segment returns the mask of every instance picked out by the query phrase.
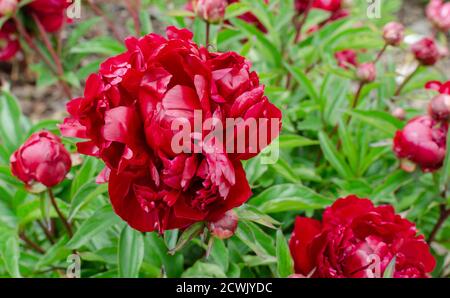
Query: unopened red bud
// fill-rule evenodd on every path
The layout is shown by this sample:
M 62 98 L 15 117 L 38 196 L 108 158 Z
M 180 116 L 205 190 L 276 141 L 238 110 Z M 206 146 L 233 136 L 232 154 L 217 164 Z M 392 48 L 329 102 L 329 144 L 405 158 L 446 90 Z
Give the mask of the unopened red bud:
M 361 82 L 368 83 L 375 81 L 376 77 L 376 68 L 374 64 L 375 63 L 362 63 L 364 64 L 360 64 L 357 68 L 357 77 Z
M 437 63 L 441 56 L 441 53 L 438 46 L 433 38 L 429 38 L 427 37 L 417 42 L 412 45 L 411 49 L 417 60 L 423 65 L 427 66 L 431 66 Z
M 450 114 L 450 95 L 444 94 L 440 94 L 432 99 L 429 105 L 428 109 L 430 116 L 439 121 L 445 121 L 449 120 Z
M 445 3 L 441 0 L 431 0 L 428 5 L 426 9 L 426 13 L 427 17 L 430 21 L 435 27 L 437 29 L 445 33 L 450 29 L 450 2 Z
M 404 120 L 406 119 L 406 114 L 404 110 L 405 109 L 400 108 L 396 108 L 392 113 L 393 116 L 398 119 L 403 121 Z
M 194 3 L 195 7 L 195 11 L 198 17 L 211 24 L 217 24 L 223 21 L 225 16 L 225 11 L 228 4 L 227 0 L 198 0 Z
M 236 213 L 232 210 L 230 210 L 226 212 L 222 218 L 214 222 L 209 222 L 208 224 L 208 228 L 212 234 L 214 236 L 220 239 L 227 239 L 233 236 L 236 230 L 238 223 L 238 217 Z
M 384 39 L 387 44 L 393 46 L 397 46 L 401 44 L 404 38 L 404 26 L 401 24 L 397 22 L 390 22 L 384 27 L 383 36 Z
M 17 9 L 18 1 L 19 0 L 0 0 L 0 16 L 5 16 L 10 15 Z

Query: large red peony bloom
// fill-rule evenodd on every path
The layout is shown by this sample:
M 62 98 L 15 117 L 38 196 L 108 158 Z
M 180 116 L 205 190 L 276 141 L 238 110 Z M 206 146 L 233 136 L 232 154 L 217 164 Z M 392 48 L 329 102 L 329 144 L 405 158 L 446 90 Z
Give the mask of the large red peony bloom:
M 226 212 L 244 203 L 252 194 L 240 161 L 255 156 L 263 148 L 248 146 L 249 137 L 245 125 L 220 130 L 226 138 L 224 142 L 215 137 L 208 139 L 202 134 L 218 127 L 217 121 L 224 123 L 225 118 L 255 119 L 261 122 L 271 119 L 276 119 L 277 127 L 266 136 L 268 143 L 279 134 L 281 113 L 264 95 L 264 86 L 260 85 L 258 75 L 250 70 L 250 63 L 244 58 L 235 53 L 212 53 L 192 42 L 192 32 L 169 27 L 167 31 L 168 39 L 153 33 L 140 39 L 132 38 L 126 40 L 127 52 L 109 59 L 101 65 L 99 73 L 91 75 L 87 81 L 84 97 L 72 100 L 68 105 L 70 116 L 61 127 L 63 135 L 87 139 L 89 141 L 77 144 L 80 153 L 99 157 L 106 163 L 109 180 L 109 195 L 115 211 L 134 228 L 141 231 L 165 230 L 185 227 L 195 222 L 219 220 Z M 204 127 L 187 133 L 189 142 L 185 149 L 195 149 L 194 154 L 189 151 L 175 152 L 172 142 L 180 132 L 180 128 L 174 124 L 182 122 L 198 125 L 198 111 L 203 118 L 203 126 L 210 119 L 214 119 L 214 124 L 208 129 Z M 223 148 L 236 141 L 230 136 L 230 132 L 235 132 L 234 136 L 246 136 L 246 144 L 244 152 L 231 153 Z M 251 136 L 258 135 L 263 130 L 258 130 Z
M 65 11 L 71 4 L 71 2 L 66 0 L 35 0 L 27 5 L 27 11 L 31 14 L 35 14 L 47 32 L 55 32 L 59 30 L 63 24 L 65 17 Z
M 448 123 L 441 123 L 428 116 L 421 116 L 410 120 L 403 130 L 397 132 L 394 141 L 394 151 L 399 158 L 410 160 L 420 166 L 426 172 L 438 170 L 443 164 L 446 152 L 446 140 L 448 128 Z
M 32 135 L 10 158 L 12 174 L 29 186 L 34 182 L 38 182 L 48 187 L 52 187 L 63 181 L 66 175 L 70 171 L 71 165 L 71 160 L 69 152 L 65 148 L 58 137 L 49 132 L 43 131 Z
M 350 196 L 339 200 L 325 210 L 322 221 L 301 217 L 297 218 L 290 242 L 290 248 L 295 264 L 295 272 L 303 276 L 311 276 L 317 278 L 354 278 L 381 277 L 395 256 L 395 267 L 393 277 L 398 278 L 425 278 L 435 268 L 435 260 L 422 236 L 417 236 L 417 231 L 414 224 L 400 216 L 395 214 L 393 207 L 388 205 L 375 207 L 370 200 Z

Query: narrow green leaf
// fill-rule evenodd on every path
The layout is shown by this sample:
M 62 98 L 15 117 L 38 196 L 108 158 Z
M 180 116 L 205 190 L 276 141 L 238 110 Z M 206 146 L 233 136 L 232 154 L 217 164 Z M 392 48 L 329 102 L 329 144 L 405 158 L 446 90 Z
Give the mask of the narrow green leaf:
M 142 233 L 133 229 L 130 226 L 126 225 L 123 229 L 119 238 L 118 251 L 118 273 L 119 277 L 124 278 L 137 278 L 143 261 L 144 255 L 144 243 Z
M 278 277 L 284 278 L 288 277 L 294 273 L 293 268 L 294 268 L 293 261 L 291 256 L 290 251 L 285 238 L 281 230 L 278 230 L 276 236 L 276 245 L 277 265 L 277 269 Z
M 319 138 L 320 144 L 325 157 L 330 163 L 337 172 L 344 178 L 348 178 L 353 176 L 352 172 L 348 165 L 344 160 L 339 154 L 336 149 L 336 147 L 329 138 L 324 132 L 319 132 Z
M 291 73 L 294 78 L 300 85 L 303 90 L 308 94 L 311 99 L 318 103 L 319 99 L 319 96 L 313 84 L 309 79 L 305 73 L 298 67 L 289 65 L 288 63 L 284 63 L 285 68 Z
M 184 247 L 188 242 L 197 236 L 203 231 L 204 227 L 204 223 L 203 222 L 199 222 L 197 223 L 192 225 L 184 231 L 178 240 L 178 241 L 175 247 L 168 252 L 173 255 L 174 254 Z

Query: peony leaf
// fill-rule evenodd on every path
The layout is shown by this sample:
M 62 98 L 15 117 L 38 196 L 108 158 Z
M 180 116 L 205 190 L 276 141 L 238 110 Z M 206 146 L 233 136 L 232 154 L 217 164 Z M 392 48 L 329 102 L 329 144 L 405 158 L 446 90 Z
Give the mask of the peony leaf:
M 288 277 L 294 273 L 294 266 L 290 251 L 285 238 L 282 231 L 278 229 L 276 236 L 276 245 L 277 267 L 277 272 L 279 277 L 284 278 Z
M 199 222 L 192 225 L 183 232 L 178 240 L 177 244 L 176 245 L 173 249 L 169 250 L 169 254 L 173 255 L 180 250 L 191 240 L 200 234 L 204 229 L 204 224 L 203 222 Z
M 123 229 L 119 237 L 118 252 L 118 276 L 122 278 L 137 278 L 139 275 L 140 268 L 142 264 L 144 256 L 144 242 L 142 233 L 133 229 L 127 225 Z

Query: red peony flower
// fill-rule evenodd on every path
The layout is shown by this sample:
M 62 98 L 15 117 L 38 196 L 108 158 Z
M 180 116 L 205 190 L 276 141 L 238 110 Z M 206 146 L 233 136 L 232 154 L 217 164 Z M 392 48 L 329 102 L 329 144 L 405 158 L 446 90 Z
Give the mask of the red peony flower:
M 353 50 L 341 50 L 343 51 L 336 52 L 335 55 L 335 59 L 337 60 L 339 67 L 346 69 L 349 69 L 350 65 L 356 67 L 358 64 L 357 57 L 357 53 Z
M 444 83 L 442 83 L 438 81 L 429 81 L 425 86 L 425 88 L 430 90 L 434 90 L 442 94 L 445 94 L 450 95 L 450 81 L 448 81 Z
M 15 57 L 16 54 L 20 51 L 21 47 L 18 39 L 16 30 L 15 26 L 13 22 L 8 21 L 0 28 L 0 61 L 7 61 Z
M 209 23 L 213 24 L 217 24 L 223 21 L 225 15 L 225 11 L 228 4 L 227 0 L 197 0 L 193 3 L 195 3 L 195 10 L 198 17 Z
M 428 38 L 428 37 L 420 40 L 412 45 L 411 49 L 417 60 L 423 65 L 427 66 L 431 66 L 437 63 L 441 56 L 441 54 L 436 42 L 433 38 Z
M 27 11 L 31 14 L 35 14 L 47 32 L 55 32 L 59 30 L 63 24 L 65 17 L 66 10 L 71 4 L 71 2 L 64 0 L 35 0 L 27 5 Z
M 405 29 L 403 25 L 397 22 L 391 22 L 387 24 L 386 24 L 383 30 L 383 37 L 386 43 L 387 44 L 393 46 L 399 46 L 402 42 L 404 38 L 404 31 Z
M 49 132 L 46 131 L 33 134 L 10 158 L 12 174 L 29 186 L 34 182 L 38 182 L 48 187 L 52 187 L 63 181 L 66 175 L 70 171 L 71 165 L 71 160 L 69 152 L 65 148 L 58 137 Z
M 426 9 L 426 13 L 427 17 L 433 24 L 437 29 L 443 32 L 447 32 L 450 28 L 450 2 L 445 3 L 441 0 L 431 0 L 428 5 Z
M 186 227 L 196 222 L 203 221 L 213 222 L 218 220 L 228 211 L 246 202 L 252 194 L 240 161 L 257 155 L 264 148 L 261 144 L 253 146 L 250 139 L 266 133 L 267 144 L 279 134 L 281 113 L 264 95 L 264 86 L 260 85 L 258 75 L 250 70 L 250 63 L 244 58 L 235 53 L 212 53 L 192 42 L 192 32 L 169 27 L 167 31 L 168 39 L 153 33 L 140 39 L 132 38 L 126 40 L 127 52 L 109 59 L 101 65 L 99 73 L 91 75 L 87 81 L 84 97 L 72 100 L 68 105 L 69 117 L 60 128 L 65 135 L 89 140 L 78 144 L 78 152 L 102 158 L 108 168 L 100 180 L 109 176 L 109 195 L 115 211 L 134 228 L 141 231 L 165 230 Z M 251 130 L 252 135 L 247 134 L 248 130 L 245 125 L 219 127 L 227 119 L 238 119 L 275 122 L 276 128 Z M 236 144 L 236 138 L 245 139 L 244 150 L 234 153 L 229 146 Z M 179 145 L 178 141 L 173 142 L 181 133 L 188 138 L 181 151 L 174 149 Z M 196 130 L 186 130 L 178 124 L 191 124 Z M 210 131 L 221 132 L 224 138 L 214 135 L 210 138 Z
M 410 160 L 418 165 L 426 172 L 438 170 L 443 164 L 446 152 L 446 140 L 448 128 L 448 123 L 440 123 L 428 116 L 421 116 L 410 120 L 403 130 L 397 132 L 394 141 L 394 151 L 398 158 Z
M 313 0 L 312 8 L 319 9 L 331 12 L 335 12 L 339 10 L 343 7 L 343 1 L 341 0 Z M 298 13 L 304 13 L 308 8 L 308 7 L 310 0 L 296 0 L 295 3 L 295 7 Z
M 295 266 L 295 272 L 303 276 L 311 275 L 315 278 L 355 278 L 382 277 L 388 265 L 395 259 L 394 278 L 425 278 L 433 270 L 436 264 L 428 246 L 422 236 L 417 236 L 417 231 L 414 224 L 400 216 L 395 214 L 393 207 L 388 205 L 375 207 L 369 199 L 361 199 L 355 196 L 350 196 L 338 200 L 323 213 L 322 222 L 309 218 L 297 217 L 293 233 L 289 243 Z

